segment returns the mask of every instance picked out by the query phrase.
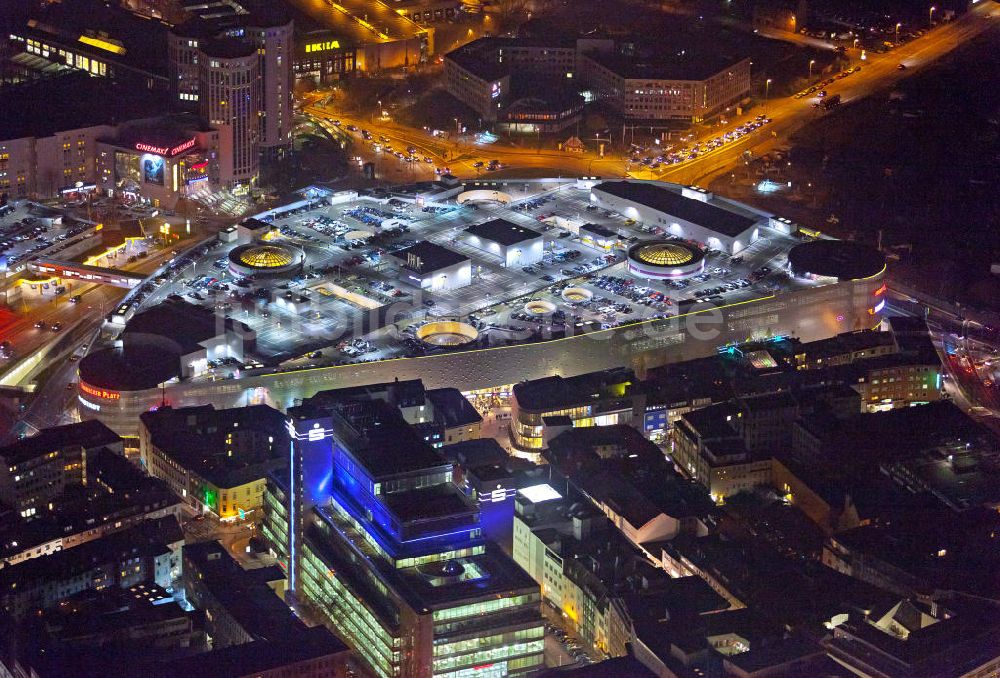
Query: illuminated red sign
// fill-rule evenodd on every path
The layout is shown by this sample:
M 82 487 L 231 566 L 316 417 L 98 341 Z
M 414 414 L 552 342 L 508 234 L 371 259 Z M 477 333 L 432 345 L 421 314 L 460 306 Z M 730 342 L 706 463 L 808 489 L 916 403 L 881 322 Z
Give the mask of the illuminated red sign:
M 89 395 L 100 398 L 110 400 L 120 400 L 120 393 L 116 391 L 112 391 L 91 386 L 81 381 L 79 384 L 80 391 Z
M 170 149 L 166 147 L 159 147 L 148 144 L 142 143 L 136 143 L 135 148 L 140 151 L 145 152 L 151 153 L 159 155 L 166 155 Z
M 874 293 L 875 296 L 879 296 L 883 294 L 887 291 L 887 285 L 883 283 Z
M 172 157 L 194 147 L 196 143 L 196 139 L 194 137 L 182 143 L 172 147 L 161 147 L 140 142 L 135 144 L 135 149 L 142 152 L 158 155 Z
M 170 155 L 173 156 L 183 152 L 191 148 L 193 148 L 196 143 L 196 138 L 191 138 L 183 143 L 170 149 Z

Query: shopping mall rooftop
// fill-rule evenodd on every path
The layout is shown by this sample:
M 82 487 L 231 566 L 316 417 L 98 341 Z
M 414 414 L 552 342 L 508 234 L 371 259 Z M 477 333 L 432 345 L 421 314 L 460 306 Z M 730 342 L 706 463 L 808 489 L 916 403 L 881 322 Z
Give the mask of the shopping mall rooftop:
M 133 367 L 120 349 L 96 350 L 80 362 L 81 380 L 92 386 L 125 390 L 155 388 L 177 370 L 177 357 L 189 348 L 208 347 L 207 364 L 180 379 L 183 385 L 200 382 L 220 393 L 224 382 L 295 372 L 306 379 L 327 379 L 321 368 L 344 367 L 336 382 L 321 382 L 306 396 L 332 386 L 384 381 L 389 373 L 361 381 L 360 373 L 385 360 L 439 356 L 468 350 L 541 345 L 567 337 L 592 334 L 607 338 L 633 328 L 641 331 L 680 318 L 727 308 L 735 319 L 758 313 L 773 333 L 795 332 L 809 340 L 871 326 L 873 311 L 838 307 L 794 317 L 777 315 L 800 307 L 779 297 L 878 273 L 885 264 L 880 254 L 857 243 L 840 243 L 801 233 L 788 221 L 691 187 L 633 182 L 549 179 L 466 183 L 465 191 L 504 192 L 509 201 L 458 204 L 454 197 L 441 196 L 428 203 L 405 191 L 333 192 L 311 186 L 308 197 L 254 216 L 263 229 L 230 229 L 223 240 L 177 257 L 163 272 L 136 289 L 114 315 L 123 335 L 155 337 L 159 328 L 170 327 L 176 349 L 166 358 L 160 341 L 135 346 L 139 359 Z M 633 274 L 627 254 L 639 243 L 671 265 L 690 255 L 699 266 L 680 265 L 677 277 L 652 279 Z M 543 241 L 531 260 L 498 257 L 482 247 L 481 236 L 514 244 L 522 237 Z M 691 220 L 683 234 L 638 212 L 648 203 Z M 603 362 L 592 360 L 575 372 L 552 366 L 548 372 L 569 375 L 615 365 L 606 349 Z M 789 269 L 790 252 L 807 263 L 808 275 Z M 732 321 L 741 341 L 751 331 L 745 321 Z M 392 362 L 399 378 L 412 378 L 405 364 Z M 450 265 L 445 276 L 413 273 Z M 749 224 L 753 227 L 735 240 L 725 234 Z M 264 266 L 252 271 L 243 255 L 250 257 Z M 546 402 L 560 399 L 541 392 L 535 399 Z M 538 366 L 527 361 L 518 370 L 524 374 Z M 466 385 L 452 374 L 452 381 L 432 385 Z M 655 336 L 636 348 L 654 347 Z M 855 299 L 846 291 L 835 301 Z M 234 393 L 249 388 L 233 382 Z M 609 236 L 594 236 L 595 227 Z

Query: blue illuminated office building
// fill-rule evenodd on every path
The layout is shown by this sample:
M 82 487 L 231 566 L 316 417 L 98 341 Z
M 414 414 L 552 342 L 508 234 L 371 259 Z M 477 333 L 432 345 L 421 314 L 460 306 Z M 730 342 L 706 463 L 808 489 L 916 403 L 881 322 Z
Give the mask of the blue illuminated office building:
M 453 466 L 405 421 L 397 407 L 380 400 L 327 397 L 317 397 L 289 410 L 290 461 L 288 474 L 270 479 L 265 500 L 264 535 L 272 550 L 289 569 L 289 580 L 295 599 L 322 619 L 355 650 L 376 676 L 487 678 L 530 673 L 543 667 L 543 636 L 539 586 L 497 546 L 483 537 L 478 505 L 463 494 L 453 480 Z

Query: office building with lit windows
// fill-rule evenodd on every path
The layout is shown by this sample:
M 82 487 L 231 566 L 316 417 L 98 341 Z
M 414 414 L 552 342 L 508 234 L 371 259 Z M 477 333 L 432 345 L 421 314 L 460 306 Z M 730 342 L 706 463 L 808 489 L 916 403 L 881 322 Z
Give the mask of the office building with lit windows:
M 160 116 L 166 103 L 165 92 L 152 92 L 140 97 L 131 96 L 128 88 L 105 78 L 94 77 L 79 71 L 72 71 L 4 87 L 4 113 L 0 118 L 0 192 L 15 198 L 50 198 L 75 188 L 77 184 L 92 185 L 103 179 L 100 142 L 117 135 L 117 125 L 129 120 Z M 73 106 L 51 106 L 54 100 L 72 100 Z M 107 175 L 109 185 L 114 185 L 113 171 Z M 140 152 L 135 161 L 137 175 Z M 44 109 L 45 115 L 37 115 Z
M 85 72 L 92 76 L 112 80 L 129 88 L 132 97 L 140 98 L 170 90 L 166 62 L 166 38 L 169 25 L 160 20 L 137 15 L 111 3 L 94 0 L 65 0 L 61 2 L 17 3 L 2 3 L 11 6 L 8 18 L 9 32 L 0 39 L 6 41 L 6 53 L 10 55 L 8 67 L 15 77 L 26 80 L 60 71 L 73 70 Z M 57 108 L 50 103 L 46 110 Z
M 168 39 L 169 68 L 172 96 L 176 104 L 198 112 L 231 139 L 232 164 L 222 183 L 235 187 L 250 187 L 257 181 L 261 153 L 280 157 L 291 144 L 292 102 L 293 20 L 279 5 L 245 1 L 225 7 L 191 7 L 192 18 L 171 30 Z
M 750 95 L 750 58 L 730 57 L 719 53 L 708 54 L 689 49 L 678 49 L 672 46 L 674 53 L 668 55 L 628 56 L 609 51 L 590 51 L 580 57 L 581 76 L 591 89 L 594 99 L 604 101 L 628 120 L 668 120 L 699 122 L 730 109 Z
M 539 586 L 496 545 L 483 539 L 479 507 L 453 481 L 453 466 L 407 423 L 398 408 L 380 399 L 345 398 L 338 401 L 318 398 L 289 409 L 290 473 L 269 479 L 262 533 L 280 562 L 288 567 L 290 590 L 297 601 L 344 639 L 375 676 L 470 676 L 485 677 L 528 674 L 543 667 L 543 634 Z
M 602 41 L 512 38 L 489 38 L 475 40 L 445 55 L 444 62 L 446 87 L 449 93 L 475 110 L 483 121 L 498 122 L 499 128 L 517 132 L 556 132 L 579 122 L 585 101 L 577 92 L 575 76 L 579 43 L 589 45 Z

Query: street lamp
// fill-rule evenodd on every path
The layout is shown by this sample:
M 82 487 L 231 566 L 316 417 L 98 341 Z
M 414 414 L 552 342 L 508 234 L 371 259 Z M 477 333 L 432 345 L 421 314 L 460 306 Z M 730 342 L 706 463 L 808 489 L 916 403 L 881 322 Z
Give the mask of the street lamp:
M 936 10 L 936 6 L 931 6 L 929 9 L 929 25 L 933 27 L 933 15 Z
M 899 30 L 901 27 L 901 23 L 897 22 L 895 26 L 895 42 L 898 47 L 899 41 Z
M 811 81 L 812 75 L 812 70 L 815 63 L 815 59 L 809 61 L 809 74 L 808 76 Z
M 765 84 L 765 91 L 764 108 L 765 114 L 767 109 L 767 104 L 769 93 L 769 89 L 772 79 L 768 78 Z

